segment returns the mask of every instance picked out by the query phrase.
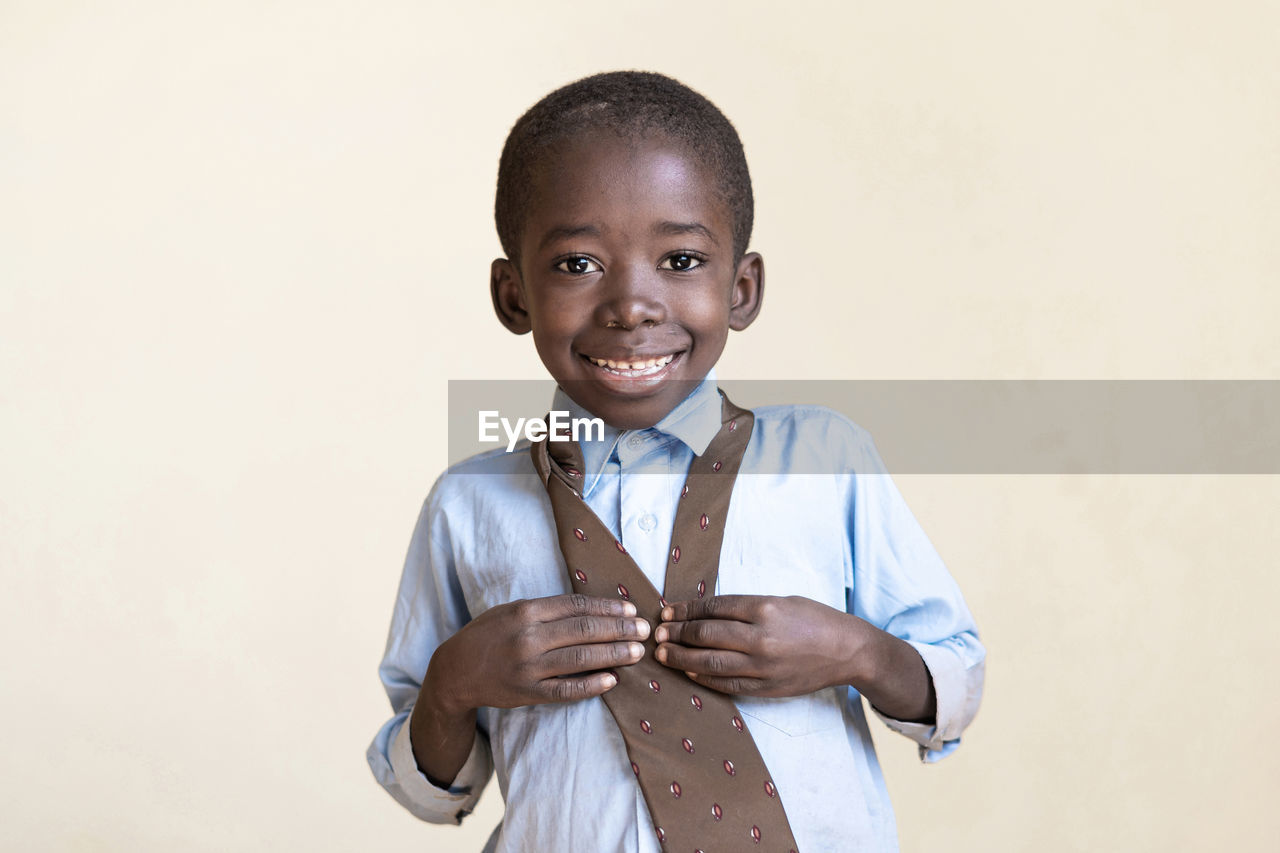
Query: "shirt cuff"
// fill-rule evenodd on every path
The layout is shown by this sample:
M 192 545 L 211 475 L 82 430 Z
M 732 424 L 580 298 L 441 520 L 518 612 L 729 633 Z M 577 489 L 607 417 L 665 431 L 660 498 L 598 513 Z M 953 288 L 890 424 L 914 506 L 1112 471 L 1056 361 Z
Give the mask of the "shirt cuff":
M 919 746 L 920 759 L 926 763 L 933 763 L 954 752 L 959 746 L 961 733 L 974 716 L 981 693 L 982 675 L 980 662 L 973 670 L 967 669 L 959 656 L 947 648 L 918 642 L 907 641 L 920 654 L 933 682 L 936 700 L 935 724 L 907 722 L 888 717 L 872 706 L 872 710 L 891 729 L 915 741 Z
M 434 823 L 459 823 L 473 811 L 493 770 L 488 746 L 483 734 L 477 731 L 468 757 L 447 789 L 434 785 L 421 771 L 414 756 L 410 736 L 410 727 L 406 718 L 391 744 L 387 756 L 395 783 L 386 786 L 393 797 L 419 818 Z

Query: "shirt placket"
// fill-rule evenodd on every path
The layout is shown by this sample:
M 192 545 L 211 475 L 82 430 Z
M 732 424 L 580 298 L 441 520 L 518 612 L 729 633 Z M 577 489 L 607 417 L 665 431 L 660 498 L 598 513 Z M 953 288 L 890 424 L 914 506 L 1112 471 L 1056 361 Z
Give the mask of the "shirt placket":
M 683 467 L 677 469 L 683 446 L 678 440 L 651 430 L 639 430 L 624 435 L 616 450 L 620 466 L 619 513 L 622 542 L 651 583 L 660 592 L 664 588 L 667 550 L 674 511 L 674 496 L 679 490 Z

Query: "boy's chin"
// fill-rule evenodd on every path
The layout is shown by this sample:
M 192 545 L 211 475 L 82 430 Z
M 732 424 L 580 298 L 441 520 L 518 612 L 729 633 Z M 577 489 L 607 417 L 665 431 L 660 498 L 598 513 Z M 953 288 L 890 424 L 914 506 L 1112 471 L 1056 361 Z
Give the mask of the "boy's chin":
M 600 418 L 608 425 L 620 430 L 636 430 L 652 427 L 665 417 L 701 384 L 701 380 L 688 380 L 668 379 L 656 388 L 602 388 L 600 383 L 589 381 L 569 381 L 559 383 L 564 392 L 592 415 Z

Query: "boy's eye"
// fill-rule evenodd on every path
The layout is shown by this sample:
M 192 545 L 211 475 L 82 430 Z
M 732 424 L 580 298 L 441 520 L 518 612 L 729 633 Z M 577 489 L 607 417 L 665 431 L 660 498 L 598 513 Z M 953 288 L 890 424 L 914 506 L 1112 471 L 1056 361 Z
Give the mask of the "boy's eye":
M 600 266 L 595 262 L 589 258 L 582 256 L 573 256 L 562 260 L 556 263 L 555 269 L 572 274 L 579 275 L 593 272 L 597 272 L 601 270 Z
M 660 269 L 667 269 L 677 271 L 687 271 L 696 268 L 704 263 L 703 259 L 688 253 L 677 253 L 666 258 L 659 266 Z

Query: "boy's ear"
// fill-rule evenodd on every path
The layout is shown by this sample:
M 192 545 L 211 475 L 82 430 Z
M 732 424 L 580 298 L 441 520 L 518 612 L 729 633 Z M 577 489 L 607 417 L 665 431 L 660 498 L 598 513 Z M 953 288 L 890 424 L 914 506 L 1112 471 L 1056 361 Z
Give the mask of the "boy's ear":
M 743 256 L 736 270 L 729 316 L 729 327 L 736 331 L 745 330 L 756 318 L 762 306 L 764 283 L 764 272 L 763 259 L 759 253 L 751 252 Z
M 514 334 L 522 335 L 531 331 L 531 324 L 525 304 L 518 270 L 512 262 L 505 258 L 498 258 L 491 263 L 491 299 L 496 314 L 501 324 Z

